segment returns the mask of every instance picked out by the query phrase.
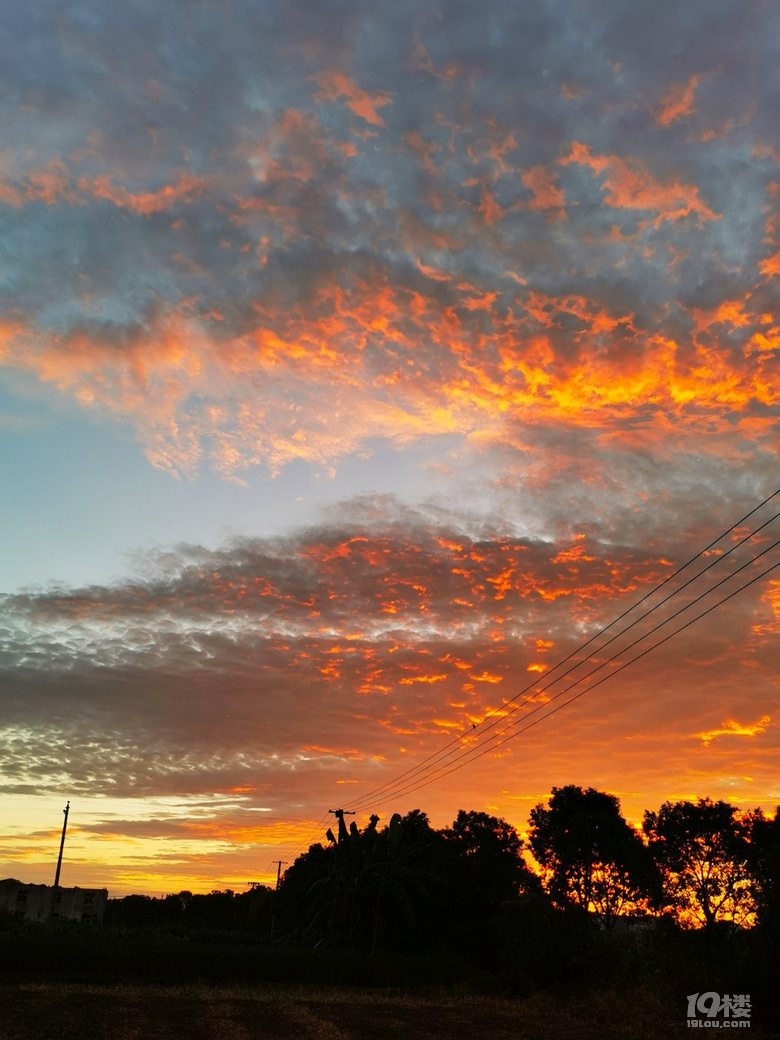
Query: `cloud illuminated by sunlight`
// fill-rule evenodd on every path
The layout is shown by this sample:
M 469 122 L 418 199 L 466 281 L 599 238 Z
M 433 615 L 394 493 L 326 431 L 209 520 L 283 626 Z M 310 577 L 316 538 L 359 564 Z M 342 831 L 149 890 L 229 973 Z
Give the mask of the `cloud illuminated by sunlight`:
M 765 733 L 771 722 L 771 717 L 767 715 L 762 717 L 754 724 L 744 724 L 731 720 L 724 721 L 719 728 L 695 734 L 701 740 L 704 745 L 708 745 L 718 737 L 728 736 L 752 737 Z

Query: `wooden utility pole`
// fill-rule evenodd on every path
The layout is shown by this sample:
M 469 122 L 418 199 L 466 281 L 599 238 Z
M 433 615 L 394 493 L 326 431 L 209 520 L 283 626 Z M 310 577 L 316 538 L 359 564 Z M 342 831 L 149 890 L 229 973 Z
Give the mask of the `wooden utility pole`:
M 280 880 L 281 870 L 282 865 L 286 865 L 287 861 L 272 861 L 277 863 L 277 876 L 276 881 L 275 890 L 278 890 Z
M 344 815 L 355 815 L 355 812 L 341 808 L 334 810 L 328 810 L 329 813 L 334 815 L 338 822 L 338 844 L 347 839 L 349 835 L 344 819 Z
M 48 909 L 48 917 L 54 916 L 57 902 L 57 891 L 59 884 L 63 854 L 69 811 L 69 800 L 64 810 L 64 818 L 59 851 L 55 876 L 50 905 Z
M 63 809 L 64 818 L 58 859 L 54 882 L 54 889 L 56 890 L 59 884 L 64 845 L 66 833 L 69 811 L 69 801 L 68 801 L 64 810 Z
M 276 917 L 276 911 L 275 898 L 274 898 L 270 929 L 269 938 L 273 939 L 275 929 Z M 282 865 L 287 864 L 287 861 L 283 861 L 274 861 L 277 865 L 277 874 L 275 891 L 278 891 Z

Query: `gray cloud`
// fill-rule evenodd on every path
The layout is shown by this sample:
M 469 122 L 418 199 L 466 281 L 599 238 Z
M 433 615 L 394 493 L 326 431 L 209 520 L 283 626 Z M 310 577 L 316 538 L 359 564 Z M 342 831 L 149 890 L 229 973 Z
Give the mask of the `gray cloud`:
M 545 673 L 526 670 L 562 657 L 774 487 L 778 441 L 778 295 L 776 14 L 771 5 L 717 0 L 707 4 L 604 2 L 516 4 L 446 0 L 434 5 L 289 2 L 62 4 L 47 0 L 3 11 L 1 82 L 6 103 L 0 159 L 0 245 L 8 326 L 0 357 L 16 386 L 38 383 L 43 403 L 58 395 L 102 421 L 129 427 L 154 466 L 179 476 L 209 465 L 228 479 L 259 465 L 274 473 L 295 459 L 323 468 L 376 445 L 424 445 L 450 496 L 412 508 L 379 496 L 344 503 L 317 526 L 279 539 L 239 539 L 217 551 L 186 545 L 149 555 L 137 575 L 113 586 L 38 591 L 2 599 L 0 617 L 4 791 L 190 797 L 245 788 L 246 804 L 307 815 L 315 797 L 381 782 Z M 571 780 L 609 787 L 622 769 L 648 790 L 725 793 L 725 778 L 753 774 L 763 795 L 773 787 L 777 700 L 775 586 L 763 583 L 622 677 L 507 749 L 501 772 L 508 793 Z M 472 768 L 475 782 L 495 769 L 488 758 Z
M 195 794 L 245 787 L 262 805 L 303 804 L 312 785 L 341 778 L 366 779 L 397 768 L 398 744 L 422 753 L 542 680 L 545 671 L 672 571 L 671 546 L 642 548 L 568 533 L 551 542 L 516 537 L 496 529 L 469 534 L 467 515 L 444 524 L 385 498 L 345 505 L 350 524 L 332 522 L 280 540 L 241 540 L 216 552 L 189 546 L 150 558 L 146 578 L 120 586 L 5 597 L 2 632 L 4 776 L 9 793 L 36 786 L 116 796 Z M 708 685 L 708 713 L 733 711 L 735 689 L 742 690 L 743 709 L 756 713 L 777 673 L 768 634 L 777 624 L 763 585 L 727 606 L 728 633 L 716 614 L 676 640 L 674 658 L 647 659 L 611 685 L 637 689 L 638 704 L 599 693 L 599 718 L 617 711 L 621 726 L 642 729 L 644 714 L 676 727 L 684 715 L 674 706 L 692 682 Z M 683 604 L 725 569 L 725 563 L 682 598 Z M 615 644 L 615 651 L 648 630 L 647 622 Z M 670 674 L 668 688 L 655 688 L 658 667 Z

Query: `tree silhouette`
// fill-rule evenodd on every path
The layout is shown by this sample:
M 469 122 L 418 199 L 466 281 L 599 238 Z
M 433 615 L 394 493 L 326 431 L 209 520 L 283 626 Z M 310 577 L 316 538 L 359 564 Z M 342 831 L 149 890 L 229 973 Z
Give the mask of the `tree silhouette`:
M 403 818 L 395 814 L 387 827 L 378 832 L 375 818 L 363 833 L 355 827 L 340 833 L 338 842 L 326 849 L 315 845 L 286 872 L 280 890 L 282 908 L 289 920 L 305 921 L 304 930 L 309 937 L 333 946 L 374 951 L 405 948 L 419 939 L 421 908 L 430 904 L 440 879 L 419 862 L 422 846 L 419 839 L 430 831 L 426 816 L 418 810 Z
M 662 873 L 666 897 L 678 920 L 682 925 L 703 924 L 709 932 L 720 919 L 741 925 L 749 920 L 755 905 L 749 872 L 750 850 L 750 815 L 742 816 L 734 806 L 724 801 L 713 802 L 710 798 L 699 798 L 696 803 L 689 801 L 665 802 L 658 813 L 646 811 L 643 828 L 649 840 L 651 852 Z
M 531 811 L 529 841 L 534 856 L 543 868 L 547 891 L 557 906 L 563 907 L 573 904 L 592 911 L 607 930 L 611 930 L 618 915 L 644 911 L 653 892 L 653 869 L 647 849 L 639 835 L 621 815 L 619 801 L 615 796 L 589 788 L 568 785 L 553 789 L 547 808 L 541 802 Z
M 459 865 L 456 875 L 468 891 L 470 900 L 484 907 L 493 907 L 506 900 L 517 897 L 522 888 L 534 887 L 536 879 L 525 863 L 522 854 L 523 843 L 513 826 L 503 819 L 483 812 L 459 810 L 452 827 L 444 832 L 448 849 Z
M 497 953 L 495 926 L 504 906 L 518 897 L 520 892 L 538 885 L 538 880 L 527 867 L 522 856 L 522 842 L 514 827 L 505 820 L 483 812 L 460 810 L 451 828 L 443 831 L 442 863 L 441 867 L 447 882 L 448 913 L 443 917 L 440 925 L 446 945 L 468 955 L 483 965 L 491 963 Z
M 316 888 L 317 883 L 328 873 L 335 845 L 325 848 L 318 843 L 310 846 L 307 852 L 299 855 L 282 876 L 277 895 L 277 913 L 289 938 L 296 942 L 311 942 L 323 937 L 327 932 L 314 923 L 321 910 L 322 900 Z
M 424 943 L 424 923 L 427 918 L 425 909 L 435 902 L 442 887 L 442 877 L 426 866 L 424 859 L 430 830 L 425 814 L 416 810 L 404 817 L 395 814 L 387 827 L 372 841 L 363 843 L 367 851 L 357 882 L 361 895 L 366 933 L 370 930 L 370 951 L 406 948 Z
M 753 881 L 753 896 L 755 903 L 758 924 L 763 927 L 770 928 L 780 941 L 780 806 L 777 806 L 774 818 L 767 818 L 760 809 L 752 813 L 749 818 L 750 844 L 748 851 L 750 870 Z

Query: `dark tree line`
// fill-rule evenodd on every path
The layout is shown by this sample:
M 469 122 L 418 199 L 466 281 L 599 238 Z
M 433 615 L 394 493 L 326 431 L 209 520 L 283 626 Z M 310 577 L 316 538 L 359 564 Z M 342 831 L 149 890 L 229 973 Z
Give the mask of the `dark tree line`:
M 543 870 L 546 892 L 557 906 L 576 905 L 591 910 L 608 930 L 618 917 L 653 913 L 667 915 L 684 927 L 748 926 L 776 915 L 780 837 L 780 809 L 769 819 L 759 809 L 743 812 L 727 802 L 702 798 L 692 801 L 665 802 L 658 812 L 645 811 L 641 835 L 626 822 L 615 796 L 571 785 L 553 790 L 548 806 L 538 805 L 531 813 L 530 847 Z
M 484 812 L 461 810 L 450 827 L 435 829 L 421 809 L 395 816 L 383 827 L 375 816 L 363 831 L 338 819 L 338 837 L 330 830 L 324 843 L 313 845 L 285 871 L 278 892 L 260 887 L 251 892 L 180 893 L 159 900 L 137 895 L 111 901 L 107 923 L 119 926 L 162 926 L 193 931 L 241 931 L 288 945 L 373 952 L 451 952 L 489 961 L 503 923 L 513 920 L 534 932 L 537 947 L 561 932 L 570 954 L 590 928 L 609 936 L 619 923 L 667 921 L 677 929 L 699 930 L 705 935 L 757 925 L 766 951 L 777 953 L 780 939 L 780 809 L 770 818 L 759 809 L 743 812 L 727 802 L 703 799 L 665 803 L 657 812 L 646 812 L 641 832 L 625 821 L 617 797 L 594 789 L 569 785 L 553 789 L 550 798 L 531 811 L 526 842 L 509 822 Z M 533 855 L 533 870 L 524 856 Z
M 285 872 L 279 892 L 278 916 L 287 935 L 299 943 L 373 951 L 439 949 L 477 937 L 485 920 L 504 902 L 516 897 L 520 891 L 539 888 L 539 882 L 523 860 L 521 840 L 511 825 L 485 813 L 460 811 L 451 828 L 435 830 L 424 812 L 415 809 L 404 816 L 394 815 L 387 826 L 378 830 L 374 823 L 363 831 L 340 829 L 339 840 L 332 835 L 330 846 L 314 845 Z
M 158 898 L 144 895 L 130 895 L 120 899 L 109 900 L 104 922 L 107 927 L 118 929 L 122 928 L 164 930 L 186 933 L 246 933 L 258 935 L 268 934 L 272 917 L 274 892 L 265 886 L 258 886 L 252 890 L 240 894 L 229 890 L 194 895 L 188 890 Z
M 422 810 L 394 816 L 386 827 L 377 827 L 377 818 L 363 831 L 341 825 L 338 838 L 330 831 L 328 844 L 315 844 L 286 871 L 278 896 L 278 913 L 284 935 L 296 943 L 371 951 L 445 949 L 467 952 L 489 947 L 495 938 L 494 921 L 519 899 L 554 931 L 564 913 L 570 923 L 579 912 L 583 928 L 595 924 L 609 935 L 619 922 L 668 920 L 680 929 L 725 930 L 760 925 L 766 935 L 776 934 L 780 918 L 780 809 L 770 818 L 760 810 L 741 812 L 728 802 L 709 800 L 666 802 L 658 812 L 646 812 L 641 832 L 624 819 L 618 798 L 605 792 L 570 785 L 553 789 L 550 799 L 531 810 L 527 845 L 507 821 L 485 813 L 461 810 L 450 828 L 434 829 Z M 526 861 L 524 852 L 532 853 L 535 870 Z
M 383 823 L 375 816 L 363 830 L 343 819 L 285 871 L 277 892 L 259 885 L 249 892 L 180 893 L 158 899 L 138 895 L 110 901 L 105 922 L 111 956 L 143 947 L 152 965 L 169 955 L 200 977 L 276 977 L 299 982 L 315 978 L 353 985 L 439 984 L 446 979 L 493 993 L 520 995 L 552 990 L 560 998 L 599 990 L 648 1001 L 654 1006 L 684 1009 L 692 992 L 751 994 L 756 1006 L 774 1014 L 776 982 L 780 972 L 780 808 L 772 816 L 706 798 L 671 802 L 645 814 L 641 829 L 624 819 L 615 795 L 567 784 L 533 809 L 523 837 L 505 820 L 485 812 L 460 810 L 450 827 L 436 828 L 419 808 Z

